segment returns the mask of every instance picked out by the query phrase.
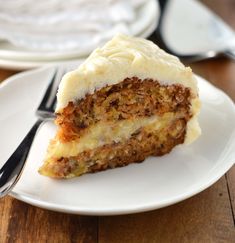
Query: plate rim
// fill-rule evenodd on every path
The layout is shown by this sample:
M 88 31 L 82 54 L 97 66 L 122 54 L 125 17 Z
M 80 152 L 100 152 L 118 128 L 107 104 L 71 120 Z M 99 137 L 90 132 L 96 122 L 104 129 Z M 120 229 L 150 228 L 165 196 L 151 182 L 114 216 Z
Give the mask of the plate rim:
M 205 190 L 218 181 L 234 164 L 234 162 L 230 162 L 224 169 L 222 173 L 223 174 L 219 173 L 206 184 L 201 185 L 198 189 L 193 191 L 190 193 L 185 192 L 185 193 L 171 199 L 171 201 L 167 200 L 169 202 L 163 202 L 157 205 L 152 203 L 143 206 L 133 207 L 122 209 L 103 209 L 95 210 L 97 209 L 92 210 L 89 208 L 80 210 L 76 207 L 64 208 L 64 206 L 59 206 L 53 203 L 41 202 L 35 199 L 31 199 L 27 196 L 21 195 L 13 191 L 10 194 L 10 196 L 34 206 L 45 209 L 50 210 L 57 212 L 68 213 L 80 215 L 95 216 L 106 216 L 125 215 L 130 214 L 141 213 L 159 209 L 181 202 L 192 197 Z

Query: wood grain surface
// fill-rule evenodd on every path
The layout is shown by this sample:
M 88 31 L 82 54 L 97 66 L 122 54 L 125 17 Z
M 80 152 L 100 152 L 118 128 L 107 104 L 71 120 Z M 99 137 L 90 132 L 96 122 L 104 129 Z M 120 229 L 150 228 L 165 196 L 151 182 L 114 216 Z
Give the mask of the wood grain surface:
M 231 243 L 235 241 L 235 165 L 228 173 L 208 189 L 193 197 L 177 204 L 161 209 L 149 212 L 130 215 L 119 216 L 101 217 L 81 216 L 54 212 L 38 208 L 19 201 L 8 196 L 0 200 L 0 243 L 10 243 L 15 242 L 19 243 L 32 242 L 89 242 L 113 243 L 124 242 L 164 242 L 177 242 L 181 243 L 192 242 L 226 242 Z M 219 88 L 223 90 L 235 101 L 235 62 L 224 58 L 209 60 L 196 63 L 190 65 L 194 72 L 202 76 Z M 207 6 L 213 10 L 235 29 L 235 0 L 202 0 Z M 0 69 L 0 82 L 17 72 Z

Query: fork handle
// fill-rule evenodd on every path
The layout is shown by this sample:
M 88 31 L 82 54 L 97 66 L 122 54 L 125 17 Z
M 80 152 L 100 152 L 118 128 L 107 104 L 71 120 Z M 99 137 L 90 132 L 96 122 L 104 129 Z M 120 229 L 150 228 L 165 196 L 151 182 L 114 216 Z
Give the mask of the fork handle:
M 9 193 L 12 189 L 20 177 L 21 173 L 23 169 L 29 152 L 36 133 L 39 127 L 43 120 L 39 119 L 35 123 L 19 145 L 10 157 L 5 163 L 0 170 L 0 198 L 3 197 Z

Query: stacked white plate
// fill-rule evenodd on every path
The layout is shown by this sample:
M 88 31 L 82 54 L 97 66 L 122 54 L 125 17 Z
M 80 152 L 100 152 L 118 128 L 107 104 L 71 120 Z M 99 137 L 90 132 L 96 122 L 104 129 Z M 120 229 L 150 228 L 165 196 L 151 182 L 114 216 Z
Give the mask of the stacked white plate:
M 156 0 L 68 0 L 64 1 L 60 0 L 46 0 L 36 4 L 31 0 L 12 0 L 10 1 L 0 0 L 1 7 L 0 14 L 0 66 L 5 68 L 18 69 L 26 69 L 46 65 L 52 65 L 61 63 L 65 63 L 69 64 L 79 62 L 90 54 L 92 50 L 103 44 L 112 37 L 115 33 L 122 33 L 134 36 L 147 37 L 152 33 L 157 26 L 159 14 L 159 8 Z

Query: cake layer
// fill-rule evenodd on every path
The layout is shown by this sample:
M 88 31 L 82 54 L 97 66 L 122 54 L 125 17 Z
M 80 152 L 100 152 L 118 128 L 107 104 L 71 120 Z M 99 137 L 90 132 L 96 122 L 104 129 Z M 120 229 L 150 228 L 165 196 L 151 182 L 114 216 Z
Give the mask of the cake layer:
M 59 112 L 68 105 L 68 103 L 83 99 L 88 94 L 92 94 L 97 90 L 121 82 L 128 77 L 137 77 L 143 80 L 148 79 L 156 80 L 165 85 L 177 84 L 181 84 L 186 87 L 190 88 L 193 94 L 197 95 L 196 81 L 190 68 L 184 66 L 177 57 L 168 54 L 150 41 L 139 38 L 130 37 L 123 35 L 118 35 L 101 48 L 96 49 L 79 68 L 65 75 L 60 84 L 58 94 L 58 99 L 56 111 Z
M 199 107 L 198 103 L 198 98 L 193 96 L 190 89 L 178 84 L 168 85 L 160 85 L 159 81 L 154 81 L 149 79 L 141 80 L 136 77 L 128 78 L 118 84 L 102 88 L 93 94 L 88 95 L 83 99 L 74 103 L 70 102 L 67 107 L 57 114 L 56 122 L 59 128 L 58 133 L 58 139 L 65 142 L 72 140 L 75 140 L 83 136 L 83 135 L 90 126 L 93 126 L 101 121 L 119 121 L 127 119 L 132 119 L 155 115 L 160 116 L 168 112 L 173 112 L 184 113 L 184 116 L 188 115 L 190 117 L 194 116 L 193 112 L 197 112 Z M 187 138 L 188 141 L 196 136 L 198 131 L 195 131 L 195 136 Z M 194 134 L 190 130 L 188 134 Z
M 173 118 L 170 114 L 170 119 L 165 118 L 164 122 L 153 122 L 153 124 L 148 125 L 139 129 L 128 138 L 118 142 L 114 142 L 81 152 L 76 156 L 68 156 L 68 155 L 57 158 L 50 155 L 50 159 L 46 160 L 44 164 L 40 169 L 39 172 L 44 175 L 56 178 L 69 178 L 89 172 L 93 172 L 115 167 L 124 166 L 130 163 L 139 162 L 143 161 L 147 156 L 154 155 L 162 155 L 171 151 L 173 147 L 184 142 L 187 121 L 183 118 Z

